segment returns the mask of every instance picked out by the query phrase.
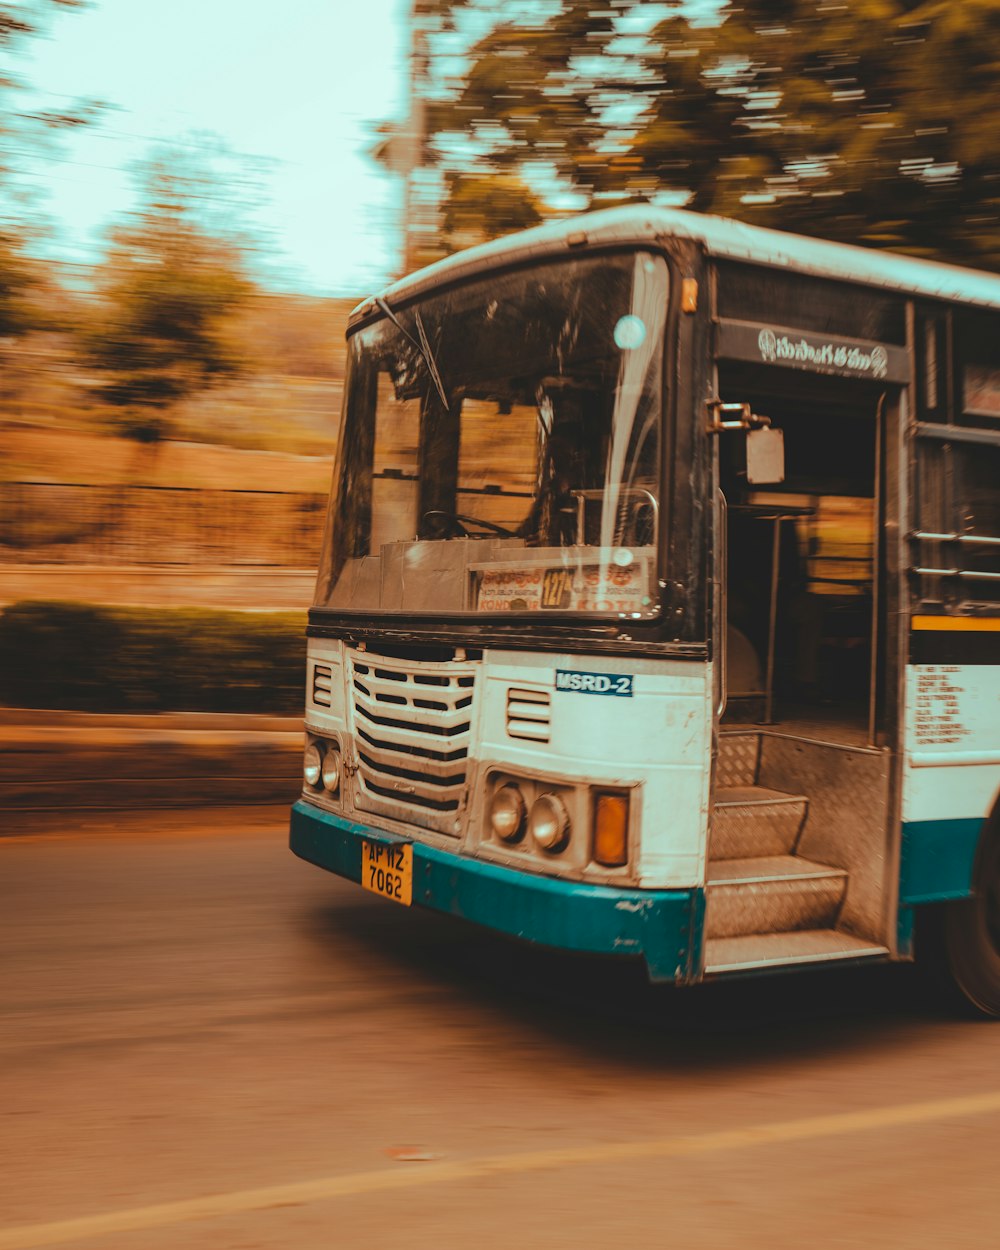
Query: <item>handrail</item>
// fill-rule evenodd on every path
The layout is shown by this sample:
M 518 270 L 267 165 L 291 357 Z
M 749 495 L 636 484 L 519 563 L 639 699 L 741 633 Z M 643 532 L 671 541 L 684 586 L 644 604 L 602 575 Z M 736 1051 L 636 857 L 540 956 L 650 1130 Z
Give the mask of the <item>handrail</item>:
M 920 541 L 950 543 L 957 543 L 969 545 L 996 546 L 1000 547 L 1000 537 L 993 537 L 984 535 L 914 531 L 909 535 L 910 541 Z
M 965 426 L 937 423 L 918 422 L 913 429 L 918 437 L 946 442 L 958 442 L 990 446 L 1000 445 L 1000 429 L 978 426 Z
M 992 572 L 957 569 L 957 568 L 946 569 L 911 566 L 910 572 L 918 576 L 941 577 L 954 577 L 964 580 L 990 582 L 1000 582 L 1000 572 Z
M 716 568 L 718 583 L 716 649 L 719 659 L 719 694 L 717 702 L 717 716 L 720 721 L 725 712 L 728 700 L 728 502 L 720 487 L 717 491 L 718 523 L 717 561 Z
M 780 570 L 780 550 L 781 526 L 785 518 L 777 515 L 773 520 L 768 632 L 767 654 L 765 676 L 765 706 L 762 724 L 773 724 L 775 661 L 778 597 Z

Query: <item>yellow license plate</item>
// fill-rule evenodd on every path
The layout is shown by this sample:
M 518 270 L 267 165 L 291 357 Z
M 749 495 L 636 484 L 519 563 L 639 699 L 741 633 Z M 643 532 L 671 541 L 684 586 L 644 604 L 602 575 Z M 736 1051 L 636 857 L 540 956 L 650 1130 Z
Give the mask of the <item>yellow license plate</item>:
M 412 844 L 385 844 L 367 841 L 362 842 L 362 886 L 369 891 L 409 906 L 412 901 L 412 885 L 413 867 Z

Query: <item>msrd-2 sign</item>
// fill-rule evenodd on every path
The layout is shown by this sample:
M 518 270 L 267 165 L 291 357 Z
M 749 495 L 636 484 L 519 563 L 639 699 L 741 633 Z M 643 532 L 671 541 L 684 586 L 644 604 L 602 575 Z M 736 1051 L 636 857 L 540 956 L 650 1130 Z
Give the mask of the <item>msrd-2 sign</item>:
M 626 697 L 633 697 L 633 676 L 569 670 L 556 670 L 556 690 L 580 693 Z

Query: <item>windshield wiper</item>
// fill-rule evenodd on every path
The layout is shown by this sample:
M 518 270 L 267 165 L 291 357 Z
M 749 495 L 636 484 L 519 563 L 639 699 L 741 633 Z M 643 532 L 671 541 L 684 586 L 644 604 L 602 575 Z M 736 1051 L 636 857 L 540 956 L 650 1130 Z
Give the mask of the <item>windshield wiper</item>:
M 450 411 L 446 395 L 419 312 L 415 310 L 414 317 L 420 338 L 419 341 L 412 336 L 401 323 L 393 310 L 382 296 L 374 296 L 374 303 L 420 354 L 433 381 L 446 412 Z

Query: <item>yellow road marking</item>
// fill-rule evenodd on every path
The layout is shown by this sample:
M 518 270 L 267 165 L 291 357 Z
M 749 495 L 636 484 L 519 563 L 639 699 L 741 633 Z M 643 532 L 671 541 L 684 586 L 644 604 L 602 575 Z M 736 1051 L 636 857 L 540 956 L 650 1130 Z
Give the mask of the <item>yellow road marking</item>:
M 966 617 L 918 615 L 911 618 L 911 629 L 918 631 L 964 632 L 993 632 L 1000 631 L 1000 618 L 992 617 Z
M 683 1137 L 569 1147 L 402 1167 L 396 1166 L 326 1178 L 215 1195 L 0 1231 L 0 1250 L 26 1250 L 84 1240 L 277 1207 L 416 1188 L 489 1176 L 527 1173 L 591 1164 L 674 1157 L 692 1157 L 706 1154 L 981 1115 L 1000 1110 L 1000 1090 L 980 1094 L 761 1124 Z

